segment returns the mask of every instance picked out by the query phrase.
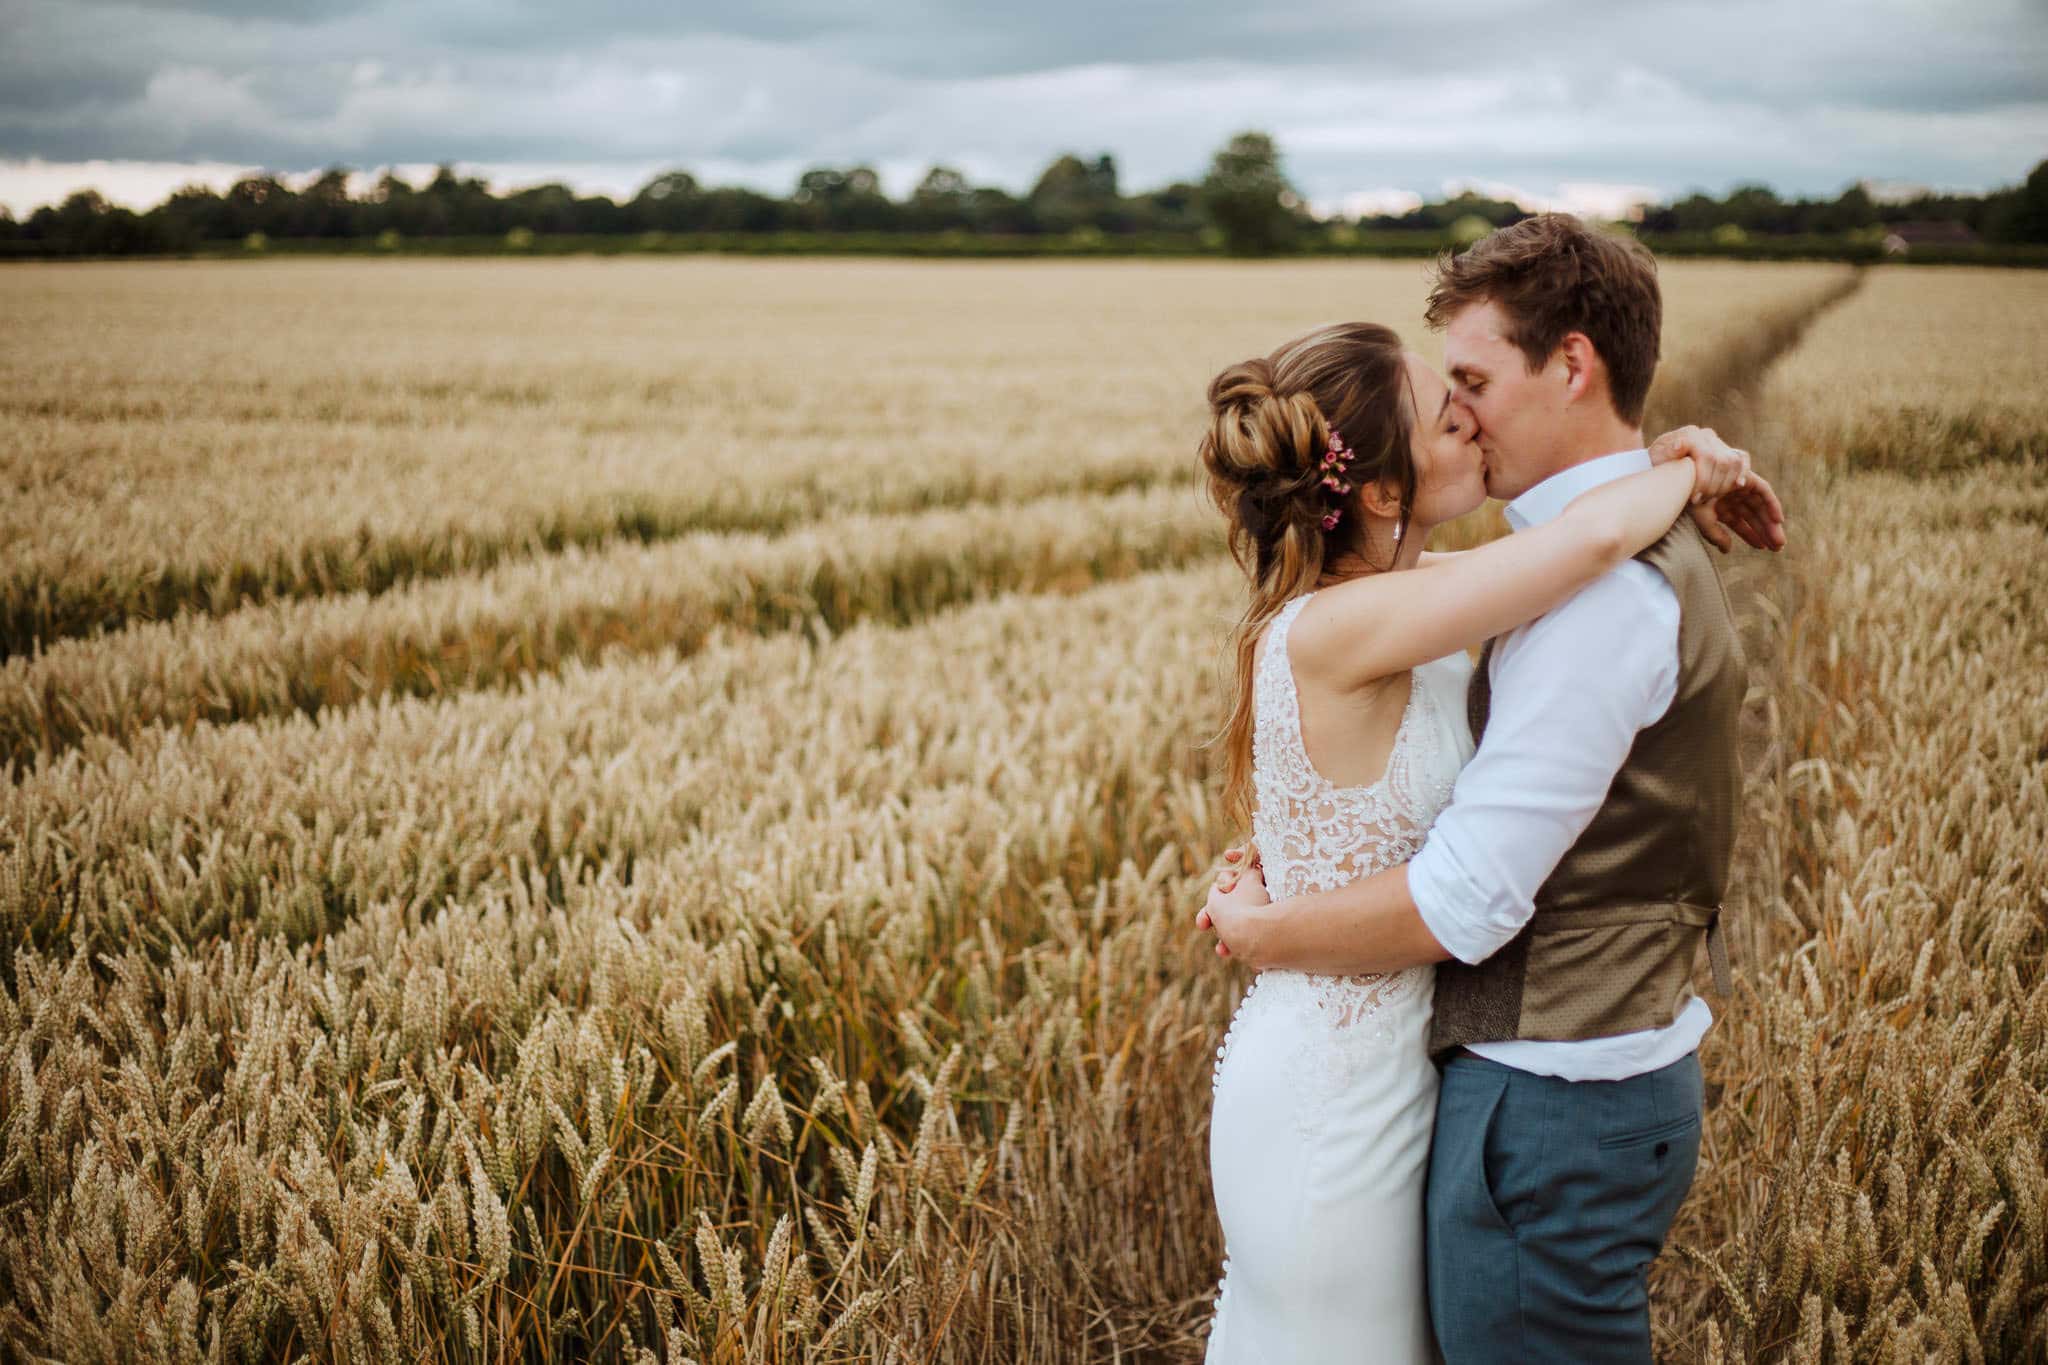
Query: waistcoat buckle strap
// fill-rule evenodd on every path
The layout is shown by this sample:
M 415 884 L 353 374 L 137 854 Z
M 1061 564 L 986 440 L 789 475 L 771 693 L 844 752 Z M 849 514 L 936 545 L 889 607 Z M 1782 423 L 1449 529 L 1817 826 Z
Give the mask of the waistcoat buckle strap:
M 1715 993 L 1719 996 L 1726 997 L 1732 993 L 1732 983 L 1729 959 L 1721 922 L 1721 915 L 1717 912 L 1707 929 L 1706 940 Z

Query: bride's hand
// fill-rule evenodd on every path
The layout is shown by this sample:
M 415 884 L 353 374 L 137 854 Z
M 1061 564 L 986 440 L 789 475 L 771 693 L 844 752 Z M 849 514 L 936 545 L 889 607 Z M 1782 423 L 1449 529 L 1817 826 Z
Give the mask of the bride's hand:
M 1705 538 L 1724 554 L 1733 549 L 1731 531 L 1753 547 L 1775 551 L 1783 548 L 1786 543 L 1783 507 L 1768 482 L 1753 472 L 1745 485 L 1729 491 L 1713 502 L 1692 506 L 1689 511 Z
M 1662 434 L 1648 449 L 1653 466 L 1679 458 L 1691 457 L 1695 465 L 1695 485 L 1690 502 L 1696 506 L 1712 502 L 1732 490 L 1747 486 L 1753 477 L 1749 452 L 1728 446 L 1713 430 L 1694 426 L 1684 426 Z
M 1262 865 L 1256 844 L 1248 841 L 1244 847 L 1227 850 L 1223 856 L 1224 866 L 1218 871 L 1204 907 L 1196 915 L 1196 928 L 1217 932 L 1216 953 L 1222 957 L 1241 956 L 1231 946 L 1233 939 L 1243 948 L 1243 912 L 1272 902 L 1263 880 Z

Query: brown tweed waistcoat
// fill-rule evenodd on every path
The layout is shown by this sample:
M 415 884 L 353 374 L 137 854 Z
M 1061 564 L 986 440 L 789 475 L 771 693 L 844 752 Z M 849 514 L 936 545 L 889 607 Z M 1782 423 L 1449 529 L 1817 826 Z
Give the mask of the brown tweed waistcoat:
M 1635 557 L 1659 571 L 1676 592 L 1680 608 L 1677 686 L 1669 710 L 1637 736 L 1593 819 L 1536 894 L 1534 915 L 1515 938 L 1479 964 L 1444 961 L 1437 969 L 1430 1051 L 1437 1058 L 1466 1043 L 1512 1039 L 1579 1040 L 1669 1025 L 1693 994 L 1690 983 L 1698 946 L 1706 940 L 1717 994 L 1728 992 L 1728 971 L 1718 918 L 1728 878 L 1741 782 L 1737 756 L 1738 716 L 1746 685 L 1744 656 L 1712 552 L 1690 518 L 1682 516 L 1665 536 Z M 1490 640 L 1467 693 L 1474 740 L 1482 737 L 1491 702 Z

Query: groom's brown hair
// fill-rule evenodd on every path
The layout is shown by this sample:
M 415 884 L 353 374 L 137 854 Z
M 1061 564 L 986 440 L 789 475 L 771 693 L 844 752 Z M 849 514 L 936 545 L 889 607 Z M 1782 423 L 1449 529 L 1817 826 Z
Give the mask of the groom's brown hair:
M 1618 415 L 1631 424 L 1640 424 L 1659 355 L 1661 296 L 1654 258 L 1635 238 L 1594 230 L 1570 214 L 1544 213 L 1497 230 L 1460 255 L 1446 255 L 1439 263 L 1425 314 L 1429 325 L 1439 329 L 1464 308 L 1492 300 L 1509 318 L 1508 340 L 1521 350 L 1531 372 L 1545 364 L 1569 332 L 1584 333 L 1607 368 L 1611 401 Z

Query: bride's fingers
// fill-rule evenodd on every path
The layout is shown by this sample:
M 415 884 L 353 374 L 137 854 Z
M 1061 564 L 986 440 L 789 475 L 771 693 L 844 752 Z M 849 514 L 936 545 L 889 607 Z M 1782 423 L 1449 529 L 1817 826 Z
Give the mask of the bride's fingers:
M 1723 461 L 1721 473 L 1722 491 L 1727 492 L 1740 488 L 1746 479 L 1748 471 L 1748 461 L 1746 453 L 1739 450 L 1731 450 Z
M 1718 454 L 1699 458 L 1694 501 L 1701 503 L 1714 502 L 1733 489 L 1739 470 L 1739 464 L 1729 456 Z

